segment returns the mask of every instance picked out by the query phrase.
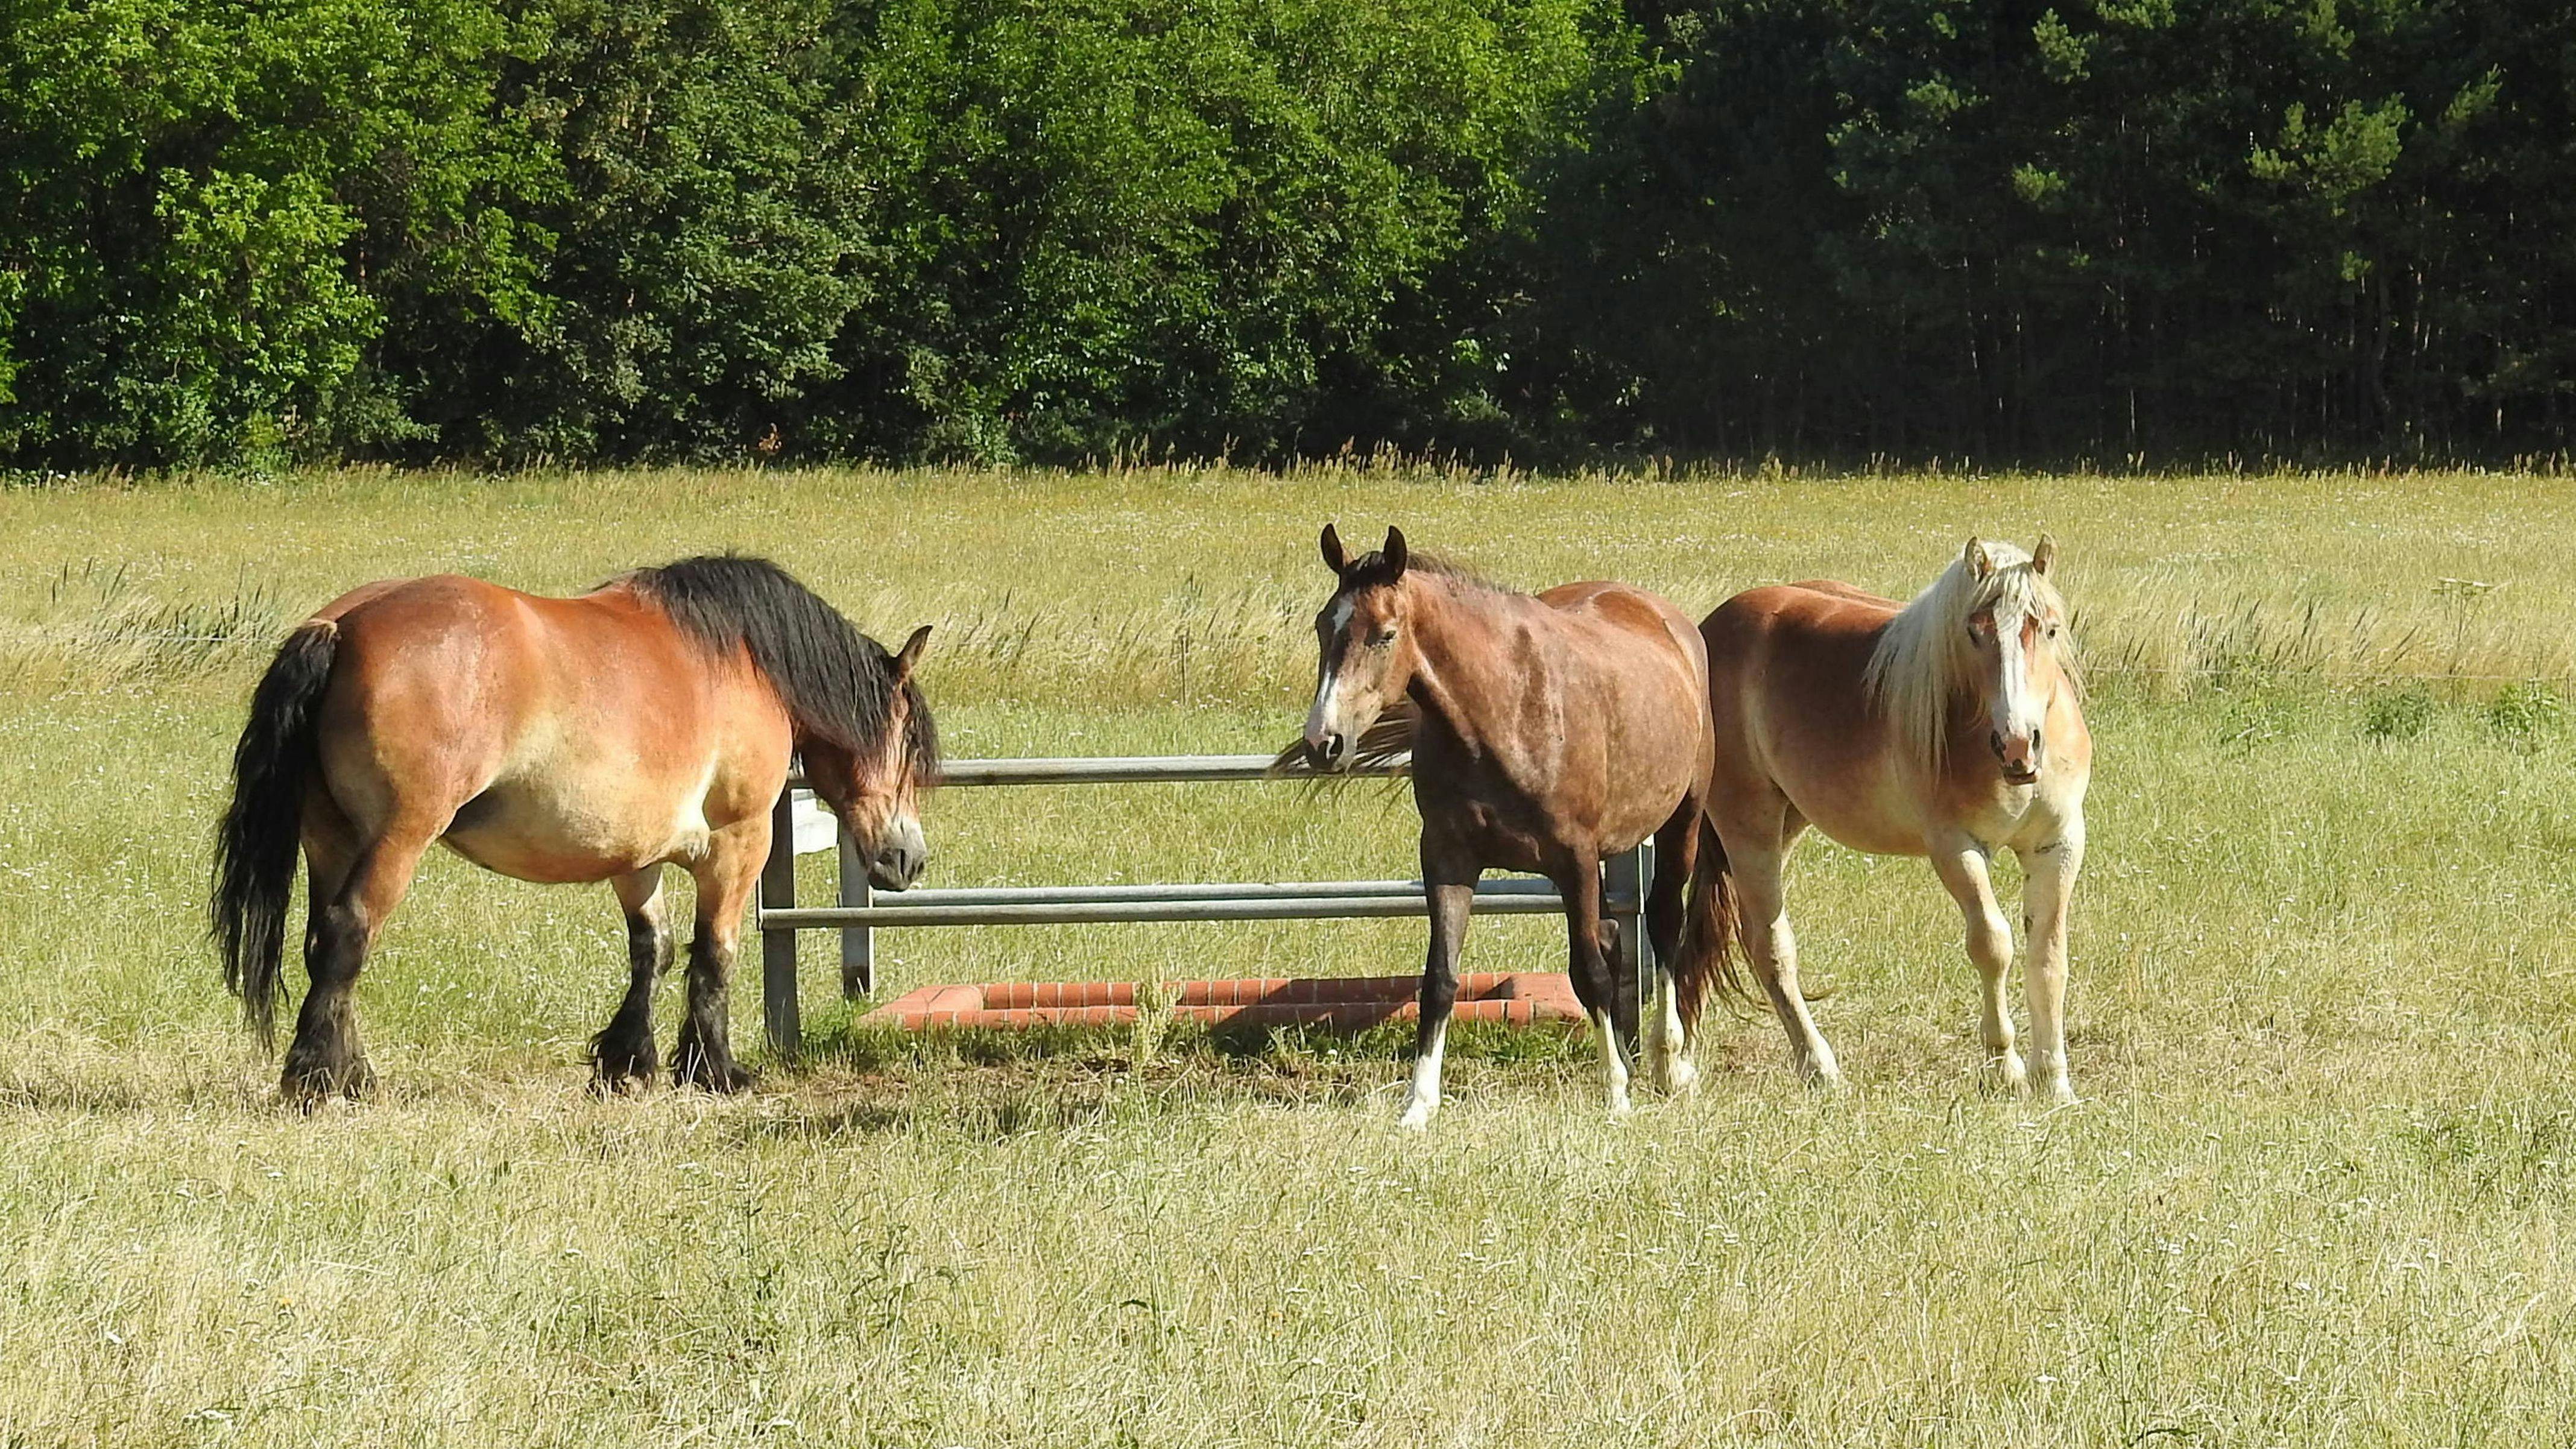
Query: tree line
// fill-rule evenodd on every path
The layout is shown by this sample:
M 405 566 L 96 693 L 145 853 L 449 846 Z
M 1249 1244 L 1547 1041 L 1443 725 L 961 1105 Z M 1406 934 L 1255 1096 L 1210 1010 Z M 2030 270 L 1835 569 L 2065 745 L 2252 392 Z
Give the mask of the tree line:
M 741 456 L 1064 461 L 1137 450 L 1261 459 L 1371 445 L 1529 459 L 1609 453 L 2046 462 L 2320 457 L 2496 458 L 2564 450 L 2576 413 L 2576 11 L 2555 0 L 520 0 L 0 0 L 0 467 L 179 467 L 338 458 L 600 461 Z

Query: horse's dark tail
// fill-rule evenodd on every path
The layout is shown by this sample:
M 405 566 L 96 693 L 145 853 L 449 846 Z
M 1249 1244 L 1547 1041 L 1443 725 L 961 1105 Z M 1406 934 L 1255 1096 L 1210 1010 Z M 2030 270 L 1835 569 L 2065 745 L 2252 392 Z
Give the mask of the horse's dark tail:
M 286 915 L 300 848 L 303 802 L 317 765 L 313 717 L 332 670 L 338 629 L 331 621 L 314 621 L 297 628 L 282 645 L 253 693 L 250 713 L 234 752 L 234 794 L 218 827 L 209 904 L 210 930 L 221 954 L 224 984 L 241 1000 L 248 1025 L 264 1046 L 273 1045 L 275 1008 L 282 989 L 280 970 Z
M 1743 975 L 1739 905 L 1724 846 L 1717 833 L 1703 817 L 1684 924 L 1672 969 L 1677 1011 L 1686 1031 L 1694 1031 L 1712 985 L 1730 1001 L 1749 1005 L 1753 997 Z

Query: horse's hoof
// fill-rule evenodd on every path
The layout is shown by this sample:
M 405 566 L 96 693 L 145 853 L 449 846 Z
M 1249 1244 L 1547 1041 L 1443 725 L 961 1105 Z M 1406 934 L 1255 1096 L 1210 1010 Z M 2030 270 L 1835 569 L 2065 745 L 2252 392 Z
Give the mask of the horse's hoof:
M 595 1097 L 610 1098 L 647 1095 L 651 1090 L 659 1071 L 650 1067 L 639 1070 L 628 1068 L 609 1069 L 604 1067 L 593 1071 L 589 1088 Z
M 643 1047 L 597 1050 L 593 1056 L 591 1088 L 594 1094 L 605 1097 L 639 1094 L 649 1091 L 660 1072 L 658 1053 L 649 1044 Z
M 2025 1066 L 2017 1054 L 2007 1054 L 2002 1056 L 1989 1058 L 1984 1064 L 1979 1075 L 1980 1086 L 1990 1093 L 2020 1096 L 2029 1094 L 2029 1081 Z
M 1425 1133 L 1436 1111 L 1436 1107 L 1430 1104 L 1417 1102 L 1408 1105 L 1396 1123 L 1397 1130 L 1410 1133 Z
M 287 1103 L 308 1113 L 335 1097 L 356 1101 L 373 1096 L 376 1084 L 374 1073 L 362 1057 L 335 1064 L 290 1064 L 281 1076 L 280 1093 Z
M 751 1072 L 733 1063 L 712 1063 L 702 1060 L 684 1065 L 674 1072 L 675 1084 L 684 1087 L 695 1087 L 721 1095 L 735 1094 L 749 1089 L 755 1080 Z

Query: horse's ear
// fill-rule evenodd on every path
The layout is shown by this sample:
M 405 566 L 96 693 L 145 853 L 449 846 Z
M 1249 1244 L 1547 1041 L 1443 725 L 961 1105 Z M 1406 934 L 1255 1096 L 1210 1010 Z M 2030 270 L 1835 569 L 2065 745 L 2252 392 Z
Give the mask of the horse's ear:
M 1346 570 L 1348 560 L 1346 552 L 1334 525 L 1329 522 L 1322 529 L 1320 540 L 1321 556 L 1326 565 L 1338 575 Z
M 2034 573 L 2043 576 L 2048 574 L 2053 564 L 2057 550 L 2053 536 L 2043 533 L 2032 552 L 2031 566 Z
M 932 629 L 932 625 L 924 624 L 914 630 L 892 661 L 892 674 L 897 688 L 909 680 L 920 658 Z
M 1383 549 L 1383 554 L 1388 570 L 1393 574 L 1399 576 L 1406 570 L 1408 558 L 1408 547 L 1400 529 L 1390 526 Z
M 1994 572 L 1993 558 L 1980 538 L 1971 537 L 1967 542 L 1963 551 L 1962 560 L 1972 579 L 1983 581 Z

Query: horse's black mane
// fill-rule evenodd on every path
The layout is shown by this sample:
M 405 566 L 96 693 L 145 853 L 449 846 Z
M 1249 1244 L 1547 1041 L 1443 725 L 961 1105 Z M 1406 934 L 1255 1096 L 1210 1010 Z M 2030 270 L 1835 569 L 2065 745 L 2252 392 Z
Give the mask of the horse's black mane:
M 892 654 L 774 563 L 757 557 L 713 555 L 690 558 L 628 574 L 627 582 L 661 607 L 684 631 L 721 654 L 740 644 L 778 693 L 800 732 L 859 754 L 881 747 L 894 708 Z M 904 683 L 906 741 L 912 769 L 920 780 L 936 778 L 939 749 L 931 714 L 911 680 Z

